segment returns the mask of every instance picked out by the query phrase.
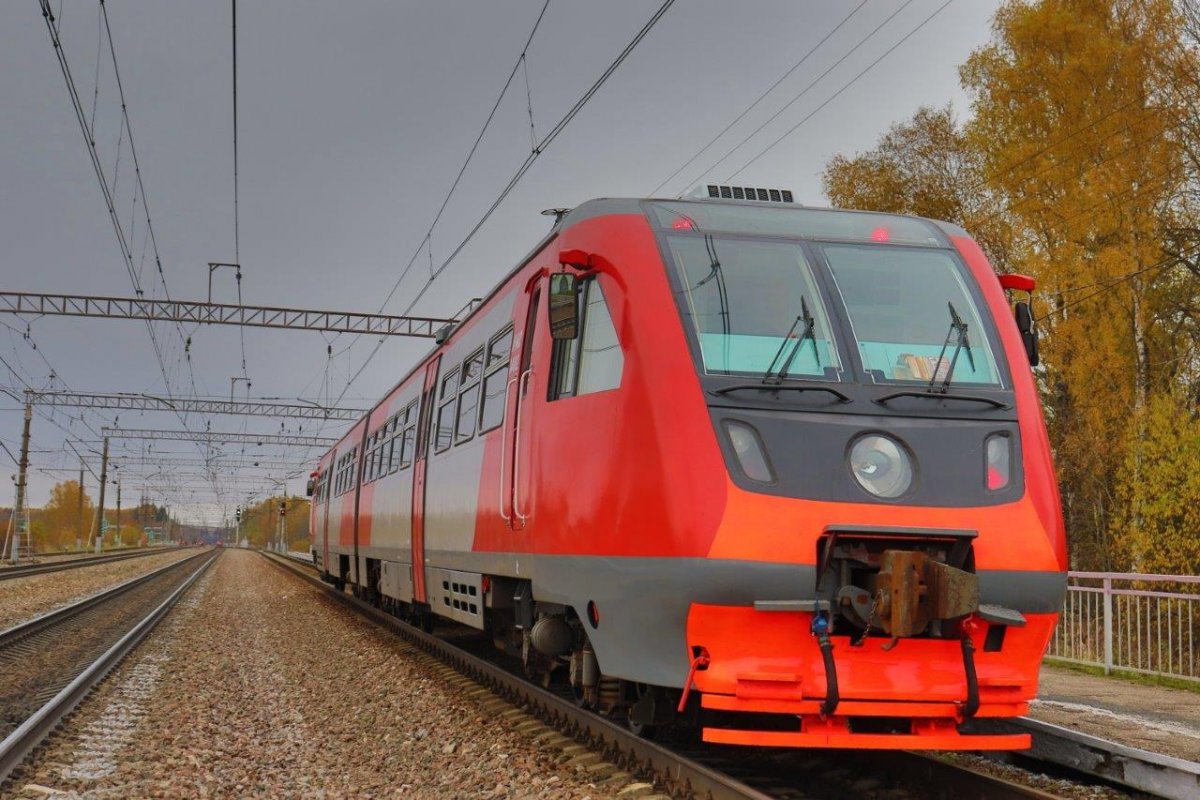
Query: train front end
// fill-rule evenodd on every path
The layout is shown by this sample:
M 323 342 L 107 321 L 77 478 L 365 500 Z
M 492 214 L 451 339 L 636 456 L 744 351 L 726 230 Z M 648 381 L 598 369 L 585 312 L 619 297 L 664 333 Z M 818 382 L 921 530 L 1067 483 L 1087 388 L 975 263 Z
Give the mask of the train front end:
M 1031 368 L 1037 349 L 1028 306 L 1009 296 L 973 239 L 952 225 L 908 217 L 744 202 L 650 201 L 647 205 L 728 474 L 728 497 L 708 558 L 787 565 L 794 578 L 747 603 L 693 602 L 688 610 L 686 636 L 691 665 L 680 707 L 702 708 L 707 742 L 774 746 L 933 749 L 1015 749 L 1029 746 L 1027 735 L 980 733 L 977 720 L 1022 715 L 1036 695 L 1038 668 L 1052 634 L 1065 585 L 1065 539 L 1050 450 Z M 1009 287 L 1033 288 L 1024 281 L 1005 279 Z

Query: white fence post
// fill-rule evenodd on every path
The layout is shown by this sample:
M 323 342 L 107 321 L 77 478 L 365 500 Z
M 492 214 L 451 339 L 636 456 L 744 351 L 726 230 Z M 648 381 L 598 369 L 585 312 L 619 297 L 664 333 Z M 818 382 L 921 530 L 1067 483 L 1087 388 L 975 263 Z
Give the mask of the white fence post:
M 1104 674 L 1110 674 L 1113 667 L 1113 608 L 1112 581 L 1111 577 L 1104 577 L 1103 582 L 1103 615 L 1104 637 Z

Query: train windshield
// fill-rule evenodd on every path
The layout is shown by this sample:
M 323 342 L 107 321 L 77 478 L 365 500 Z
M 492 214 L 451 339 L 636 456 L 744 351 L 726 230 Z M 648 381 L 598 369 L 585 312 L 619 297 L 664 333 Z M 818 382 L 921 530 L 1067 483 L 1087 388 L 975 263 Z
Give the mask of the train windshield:
M 704 369 L 708 374 L 796 377 L 827 380 L 839 380 L 841 366 L 829 319 L 812 268 L 799 243 L 721 238 L 710 235 L 669 236 L 671 254 L 684 300 L 683 307 L 691 322 L 701 353 Z
M 975 303 L 968 290 L 957 262 L 946 251 L 845 244 L 820 244 L 820 248 L 846 310 L 864 369 L 875 382 L 943 382 L 953 360 L 952 380 L 955 385 L 1000 386 L 999 372 Z

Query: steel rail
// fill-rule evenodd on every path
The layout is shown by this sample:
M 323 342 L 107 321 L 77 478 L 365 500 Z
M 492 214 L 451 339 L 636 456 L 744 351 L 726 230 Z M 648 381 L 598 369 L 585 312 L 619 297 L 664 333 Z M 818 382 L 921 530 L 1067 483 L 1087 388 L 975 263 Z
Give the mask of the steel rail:
M 1033 738 L 1032 749 L 1016 754 L 1018 760 L 1029 759 L 1054 764 L 1072 771 L 1103 779 L 1137 791 L 1172 800 L 1192 800 L 1200 796 L 1200 763 L 1139 749 L 1032 718 L 1023 717 L 1012 720 L 996 720 L 987 727 L 1031 733 Z
M 338 592 L 312 575 L 302 573 L 299 565 L 313 569 L 311 564 L 294 557 L 263 552 L 269 562 L 297 578 L 304 581 L 440 659 L 468 677 L 507 698 L 523 704 L 536 716 L 559 727 L 578 731 L 595 750 L 608 752 L 617 751 L 630 763 L 670 783 L 670 791 L 718 800 L 769 800 L 769 796 L 735 779 L 635 735 L 631 731 L 577 707 L 563 698 L 512 674 L 497 666 L 457 648 L 343 592 Z
M 683 793 L 714 800 L 725 798 L 768 798 L 766 794 L 743 780 L 705 765 L 689 757 L 634 735 L 631 731 L 576 706 L 565 699 L 434 636 L 427 634 L 363 601 L 334 589 L 315 576 L 316 566 L 309 560 L 293 554 L 264 553 L 270 562 L 422 648 L 474 680 L 508 698 L 528 706 L 535 715 L 556 726 L 578 732 L 597 750 L 620 753 L 629 763 L 666 781 L 669 794 Z M 897 751 L 861 754 L 885 766 L 893 775 L 902 773 L 913 786 L 929 786 L 955 797 L 979 796 L 995 800 L 1055 800 L 1056 795 L 924 754 Z M 800 774 L 781 764 L 784 774 L 767 776 L 774 785 Z M 811 755 L 811 751 L 785 751 L 800 756 Z
M 76 559 L 70 559 L 52 562 L 0 567 L 0 581 L 26 577 L 34 575 L 56 572 L 106 563 L 112 563 L 124 560 L 169 552 L 174 552 L 169 548 L 138 548 L 136 552 L 125 551 L 96 556 L 87 556 Z
M 108 602 L 184 563 L 189 563 L 205 555 L 205 550 L 194 555 L 132 578 L 65 606 L 53 610 L 8 628 L 0 631 L 0 651 L 28 636 L 54 626 L 93 608 Z
M 205 559 L 180 586 L 56 695 L 29 717 L 0 743 L 0 782 L 6 779 L 33 749 L 54 730 L 61 720 L 77 706 L 97 684 L 137 646 L 174 605 L 182 595 L 216 559 L 224 551 L 218 549 L 204 552 L 156 571 L 143 579 L 159 575 L 165 570 L 179 567 L 200 558 Z M 101 595 L 106 599 L 112 599 L 114 591 L 131 588 L 133 582 L 129 581 Z M 96 601 L 100 596 L 94 596 L 82 602 Z M 11 635 L 17 629 L 9 629 L 3 636 Z

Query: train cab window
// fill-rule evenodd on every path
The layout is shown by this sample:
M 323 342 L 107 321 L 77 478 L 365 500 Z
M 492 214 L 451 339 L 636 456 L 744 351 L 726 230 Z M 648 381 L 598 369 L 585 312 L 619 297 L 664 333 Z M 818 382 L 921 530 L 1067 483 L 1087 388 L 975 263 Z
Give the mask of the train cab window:
M 457 415 L 455 426 L 455 442 L 461 442 L 470 439 L 475 432 L 480 390 L 480 378 L 483 372 L 484 350 L 481 348 L 466 359 L 463 365 Z
M 624 364 L 624 358 L 602 287 L 596 280 L 588 280 L 582 286 L 579 294 L 581 307 L 579 336 L 572 340 L 559 340 L 555 342 L 552 372 L 552 399 L 589 394 L 619 388 Z
M 954 362 L 952 379 L 955 385 L 998 386 L 1001 381 L 986 329 L 958 262 L 944 251 L 859 245 L 825 244 L 821 247 L 845 306 L 865 369 L 875 383 L 942 380 L 949 367 L 959 322 L 969 337 L 970 353 Z
M 830 380 L 841 379 L 841 365 L 830 319 L 809 261 L 798 243 L 724 238 L 707 235 L 678 235 L 667 238 L 686 303 L 684 309 L 699 348 L 704 371 L 709 374 L 762 376 L 784 369 L 784 377 Z
M 479 428 L 481 433 L 497 428 L 503 421 L 508 375 L 508 368 L 514 329 L 510 326 L 493 337 L 489 343 L 486 367 L 487 373 L 483 383 Z
M 438 409 L 434 442 L 435 452 L 439 453 L 444 451 L 450 447 L 453 441 L 454 420 L 456 409 L 457 390 L 459 382 L 459 370 L 456 365 L 442 380 L 440 405 Z

